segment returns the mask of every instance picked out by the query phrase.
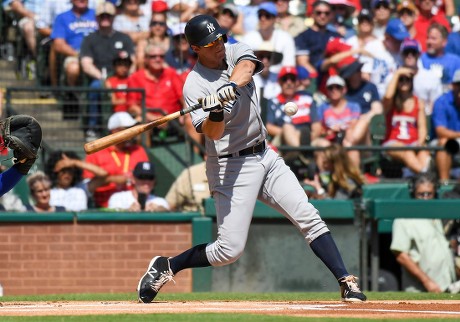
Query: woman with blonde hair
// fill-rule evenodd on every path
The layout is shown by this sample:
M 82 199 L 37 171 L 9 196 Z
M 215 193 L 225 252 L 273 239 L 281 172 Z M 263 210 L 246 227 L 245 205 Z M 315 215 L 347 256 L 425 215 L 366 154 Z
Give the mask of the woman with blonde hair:
M 353 199 L 361 197 L 362 193 L 362 185 L 366 182 L 359 168 L 353 163 L 344 147 L 336 143 L 333 143 L 323 151 L 321 159 L 317 158 L 315 162 L 321 162 L 321 164 L 317 164 L 318 168 L 322 169 L 322 173 L 315 174 L 313 180 L 307 179 L 303 182 L 315 188 L 315 192 L 312 197 L 314 199 Z

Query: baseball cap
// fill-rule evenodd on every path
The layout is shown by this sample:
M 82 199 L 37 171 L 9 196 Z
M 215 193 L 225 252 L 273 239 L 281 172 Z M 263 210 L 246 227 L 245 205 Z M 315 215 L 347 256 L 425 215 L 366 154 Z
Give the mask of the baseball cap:
M 128 52 L 126 51 L 120 51 L 114 59 L 113 61 L 113 65 L 115 65 L 121 63 L 126 63 L 130 65 L 132 64 L 132 61 L 130 56 Z
M 152 180 L 155 179 L 155 167 L 153 163 L 149 162 L 138 162 L 135 167 L 133 171 L 133 175 L 135 178 L 142 179 Z
M 460 83 L 460 69 L 457 69 L 454 74 L 452 81 L 452 83 Z
M 373 8 L 374 8 L 378 5 L 382 4 L 386 4 L 386 5 L 390 6 L 391 4 L 389 0 L 373 0 L 372 7 Z
M 412 1 L 406 0 L 405 0 L 401 2 L 397 5 L 397 9 L 396 11 L 398 12 L 404 9 L 407 9 L 413 12 L 417 12 L 417 9 L 415 5 Z
M 125 112 L 116 112 L 109 118 L 108 123 L 108 129 L 111 130 L 119 128 L 127 128 L 132 126 L 136 124 L 137 123 L 136 121 L 129 113 Z
M 336 38 L 332 38 L 327 42 L 325 50 L 325 55 L 326 57 L 330 57 L 341 52 L 347 51 L 351 49 L 352 47 L 343 40 L 345 39 L 338 37 L 334 37 Z
M 161 0 L 156 0 L 154 1 L 153 1 L 151 6 L 153 12 L 157 13 L 166 11 L 170 8 L 168 8 L 168 4 L 165 1 Z
M 373 20 L 373 16 L 370 10 L 366 9 L 362 9 L 358 15 L 357 20 L 358 18 L 358 22 L 360 22 L 364 20 L 371 21 Z
M 309 78 L 310 77 L 310 73 L 309 72 L 305 67 L 301 66 L 297 66 L 296 69 L 298 76 L 299 80 L 304 80 Z
M 401 45 L 400 50 L 401 53 L 406 50 L 409 49 L 414 49 L 418 51 L 419 53 L 421 52 L 421 48 L 420 44 L 417 40 L 408 38 L 404 40 Z
M 339 69 L 339 73 L 341 77 L 345 79 L 349 77 L 362 68 L 363 64 L 358 61 L 359 60 L 354 60 L 352 63 L 345 65 L 341 68 Z
M 276 5 L 272 2 L 264 2 L 259 5 L 258 13 L 259 12 L 262 10 L 263 10 L 271 14 L 272 15 L 277 16 L 277 9 Z
M 336 75 L 329 77 L 329 78 L 326 83 L 326 87 L 328 87 L 332 85 L 338 85 L 343 87 L 345 86 L 345 82 L 344 79 L 337 75 Z
M 110 2 L 105 1 L 105 2 L 100 3 L 97 7 L 96 12 L 96 16 L 103 15 L 101 14 L 106 14 L 114 16 L 116 15 L 116 9 L 114 5 Z
M 183 23 L 178 23 L 171 26 L 171 33 L 173 37 L 185 34 L 185 29 L 186 23 L 182 22 Z
M 237 18 L 239 14 L 238 8 L 233 4 L 229 3 L 227 3 L 223 5 L 222 4 L 221 11 L 223 14 L 225 11 L 229 11 L 234 18 Z
M 286 75 L 290 74 L 295 76 L 298 77 L 298 73 L 296 67 L 292 66 L 285 66 L 283 67 L 282 67 L 278 75 L 278 80 Z
M 406 28 L 400 19 L 390 19 L 388 23 L 386 28 L 385 33 L 396 39 L 400 41 L 404 40 L 406 38 L 410 38 L 410 35 Z

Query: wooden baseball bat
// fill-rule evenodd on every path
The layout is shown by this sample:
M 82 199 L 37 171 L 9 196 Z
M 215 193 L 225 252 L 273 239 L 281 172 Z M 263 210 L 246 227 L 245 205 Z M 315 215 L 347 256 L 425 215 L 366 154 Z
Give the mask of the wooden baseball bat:
M 188 107 L 176 112 L 169 114 L 157 119 L 150 122 L 144 124 L 140 124 L 112 134 L 103 137 L 87 143 L 83 146 L 86 154 L 91 154 L 99 151 L 108 147 L 131 139 L 142 133 L 143 133 L 153 128 L 182 116 L 200 108 L 201 108 L 201 103 Z

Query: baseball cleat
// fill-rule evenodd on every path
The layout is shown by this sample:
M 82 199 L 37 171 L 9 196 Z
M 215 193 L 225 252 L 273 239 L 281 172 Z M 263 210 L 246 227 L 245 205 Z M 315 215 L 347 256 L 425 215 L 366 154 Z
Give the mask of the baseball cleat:
M 359 287 L 357 282 L 358 278 L 352 275 L 348 275 L 348 276 L 341 278 L 339 281 L 341 293 L 341 297 L 342 301 L 347 302 L 359 302 L 366 301 L 367 297 L 362 293 Z
M 173 276 L 174 276 L 171 270 L 169 265 L 169 261 L 167 257 L 157 256 L 150 261 L 147 271 L 140 280 L 137 289 L 139 302 L 148 303 L 152 302 L 164 284 L 172 280 L 174 283 Z

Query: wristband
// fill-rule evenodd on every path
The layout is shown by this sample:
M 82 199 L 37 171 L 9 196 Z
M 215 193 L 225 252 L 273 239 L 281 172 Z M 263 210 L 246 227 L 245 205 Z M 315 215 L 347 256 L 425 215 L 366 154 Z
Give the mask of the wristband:
M 224 120 L 224 114 L 223 110 L 219 112 L 210 112 L 209 115 L 209 120 L 213 122 L 220 122 Z
M 317 194 L 320 195 L 326 194 L 324 193 L 326 192 L 324 188 L 321 188 L 317 190 Z

